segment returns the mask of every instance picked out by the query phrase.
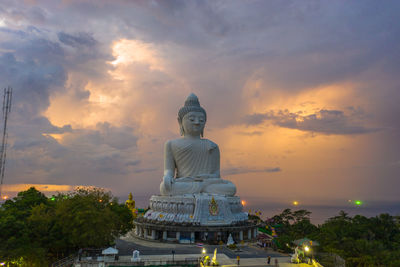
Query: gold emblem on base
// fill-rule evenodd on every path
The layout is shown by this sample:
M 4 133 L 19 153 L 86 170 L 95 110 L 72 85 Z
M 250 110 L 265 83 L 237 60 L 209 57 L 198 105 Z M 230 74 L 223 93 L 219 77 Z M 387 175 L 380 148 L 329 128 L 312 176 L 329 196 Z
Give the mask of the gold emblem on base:
M 218 215 L 219 209 L 218 210 L 218 205 L 213 196 L 212 199 L 210 202 L 209 206 L 209 210 L 210 214 L 214 216 Z

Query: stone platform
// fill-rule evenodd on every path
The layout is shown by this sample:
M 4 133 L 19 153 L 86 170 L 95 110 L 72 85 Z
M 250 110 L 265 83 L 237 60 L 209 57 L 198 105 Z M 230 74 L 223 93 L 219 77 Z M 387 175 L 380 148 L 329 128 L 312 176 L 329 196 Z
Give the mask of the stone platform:
M 159 196 L 155 195 L 150 198 L 150 210 L 145 213 L 144 218 L 151 221 L 167 222 L 188 223 L 193 225 L 210 226 L 232 225 L 246 221 L 248 218 L 248 214 L 242 211 L 243 207 L 239 197 L 235 196 L 229 197 L 219 195 L 205 194 L 190 194 L 192 195 L 174 196 Z
M 235 196 L 230 197 L 219 195 L 200 193 L 202 194 L 190 194 L 179 196 L 152 196 L 150 200 L 150 209 L 145 214 L 143 218 L 138 218 L 135 222 L 136 229 L 134 234 L 141 238 L 155 240 L 176 241 L 180 243 L 193 243 L 197 241 L 210 242 L 221 241 L 226 242 L 230 233 L 236 242 L 244 240 L 250 240 L 256 238 L 257 232 L 257 225 L 248 221 L 248 214 L 242 211 L 243 207 L 239 197 Z

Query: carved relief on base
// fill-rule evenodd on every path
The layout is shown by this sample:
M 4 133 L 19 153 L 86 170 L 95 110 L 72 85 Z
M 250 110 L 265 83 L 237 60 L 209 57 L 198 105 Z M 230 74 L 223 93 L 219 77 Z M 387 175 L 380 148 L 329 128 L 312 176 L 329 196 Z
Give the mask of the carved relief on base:
M 241 204 L 240 198 L 236 196 L 228 197 L 220 195 L 204 194 L 190 194 L 192 195 L 170 196 L 152 196 L 150 200 L 150 210 L 148 210 L 144 216 L 145 219 L 161 222 L 187 223 L 195 225 L 231 225 L 247 221 L 248 217 L 247 213 L 243 212 L 243 207 Z

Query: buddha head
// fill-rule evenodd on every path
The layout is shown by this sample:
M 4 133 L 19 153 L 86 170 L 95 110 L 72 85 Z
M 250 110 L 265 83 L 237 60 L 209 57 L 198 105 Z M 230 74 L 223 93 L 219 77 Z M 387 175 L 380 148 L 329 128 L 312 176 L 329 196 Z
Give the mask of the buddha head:
M 200 105 L 198 98 L 195 94 L 191 93 L 186 100 L 184 106 L 179 110 L 178 115 L 178 120 L 180 127 L 180 133 L 185 136 L 187 134 L 191 136 L 199 136 L 203 137 L 204 128 L 206 121 L 206 112 Z

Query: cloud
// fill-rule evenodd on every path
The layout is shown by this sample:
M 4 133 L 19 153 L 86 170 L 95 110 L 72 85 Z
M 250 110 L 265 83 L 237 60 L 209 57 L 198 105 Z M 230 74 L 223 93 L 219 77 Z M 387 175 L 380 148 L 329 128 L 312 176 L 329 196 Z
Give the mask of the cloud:
M 270 122 L 274 125 L 285 128 L 293 129 L 330 135 L 330 134 L 341 135 L 361 134 L 365 134 L 378 131 L 380 129 L 361 126 L 355 119 L 360 119 L 356 112 L 346 115 L 342 110 L 332 110 L 322 109 L 312 114 L 303 115 L 301 111 L 294 113 L 287 110 L 272 111 L 262 114 L 259 113 L 248 115 L 243 118 L 243 122 L 247 125 L 257 125 L 266 121 Z
M 133 172 L 132 167 L 140 166 L 141 161 L 136 158 L 137 142 L 137 137 L 133 129 L 129 127 L 119 127 L 113 126 L 108 123 L 99 123 L 95 129 L 72 129 L 68 127 L 66 131 L 59 130 L 56 138 L 51 134 L 32 134 L 35 132 L 30 130 L 26 138 L 22 138 L 13 134 L 10 138 L 10 145 L 9 152 L 12 156 L 8 160 L 9 167 L 8 171 L 14 178 L 15 182 L 33 181 L 46 183 L 56 183 L 60 180 L 67 180 L 72 184 L 90 184 L 107 183 L 110 175 L 128 175 Z M 39 181 L 37 179 L 40 173 L 40 177 Z M 22 163 L 23 168 L 20 167 Z
M 83 32 L 78 33 L 75 35 L 68 34 L 63 32 L 59 32 L 57 35 L 59 40 L 64 44 L 74 47 L 84 46 L 88 46 L 91 47 L 97 44 L 97 41 L 90 34 Z
M 281 168 L 277 167 L 271 168 L 260 168 L 262 169 L 256 168 L 239 167 L 237 168 L 231 168 L 223 169 L 222 171 L 223 175 L 233 175 L 245 173 L 269 173 L 280 172 L 282 171 Z
M 263 132 L 261 131 L 253 131 L 249 132 L 239 132 L 236 134 L 247 136 L 259 136 L 263 134 Z
M 123 127 L 116 127 L 107 122 L 102 123 L 98 123 L 95 129 L 80 129 L 74 130 L 73 134 L 66 135 L 62 142 L 65 145 L 74 146 L 78 146 L 81 144 L 96 146 L 106 145 L 111 148 L 116 149 L 120 151 L 136 147 L 137 142 L 137 138 L 134 134 L 133 128 L 125 126 Z
M 141 160 L 134 160 L 132 161 L 126 162 L 126 165 L 129 166 L 135 166 L 141 163 Z
M 378 169 L 354 170 L 361 162 L 396 162 L 400 158 L 399 139 L 399 54 L 400 27 L 395 23 L 400 5 L 398 1 L 389 1 L 383 5 L 374 1 L 358 2 L 335 1 L 323 2 L 295 1 L 288 2 L 272 1 L 231 2 L 215 1 L 62 1 L 19 1 L 5 0 L 0 2 L 0 84 L 15 88 L 9 131 L 10 141 L 7 171 L 19 182 L 110 185 L 118 193 L 128 190 L 127 184 L 139 182 L 148 191 L 158 187 L 162 163 L 162 143 L 167 139 L 179 137 L 176 113 L 190 92 L 196 93 L 209 115 L 206 130 L 206 137 L 217 141 L 225 153 L 222 158 L 224 163 L 250 161 L 261 177 L 269 168 L 263 168 L 265 161 L 286 171 L 274 173 L 286 183 L 294 183 L 294 177 L 303 174 L 302 182 L 313 176 L 341 176 L 347 184 L 361 176 L 365 189 L 384 173 L 392 191 L 398 183 L 398 169 L 396 165 L 388 171 Z M 322 170 L 306 164 L 324 158 L 326 148 L 339 147 L 347 149 L 346 155 L 333 152 Z M 288 129 L 318 133 L 323 137 L 300 142 L 297 133 Z M 239 167 L 226 171 L 236 173 L 252 170 Z M 359 106 L 366 110 L 350 109 L 349 105 Z M 325 87 L 323 95 L 312 94 Z M 353 146 L 343 139 L 360 142 Z M 282 151 L 295 151 L 282 157 Z M 343 138 L 343 135 L 354 136 L 358 138 Z M 262 128 L 271 124 L 279 127 Z M 340 174 L 336 164 L 342 165 Z M 332 167 L 339 173 L 332 174 Z
M 157 168 L 142 168 L 138 169 L 136 169 L 135 168 L 134 173 L 136 173 L 151 172 L 156 171 L 159 169 Z

